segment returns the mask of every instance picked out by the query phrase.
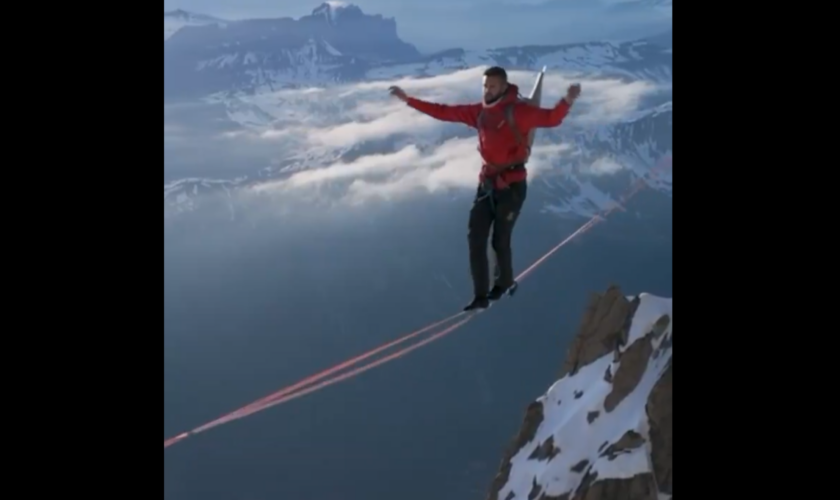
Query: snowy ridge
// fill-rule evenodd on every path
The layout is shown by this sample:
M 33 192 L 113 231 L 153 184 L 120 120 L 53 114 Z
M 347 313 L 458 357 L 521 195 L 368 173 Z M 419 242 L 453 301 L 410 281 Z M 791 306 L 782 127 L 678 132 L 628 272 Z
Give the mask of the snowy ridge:
M 480 51 L 450 51 L 416 63 L 387 65 L 368 71 L 364 78 L 367 82 L 439 76 L 466 69 L 499 64 L 510 70 L 537 71 L 544 66 L 548 69 L 645 81 L 656 84 L 670 84 L 672 80 L 672 55 L 669 49 L 644 41 L 618 44 L 604 42 L 546 47 L 509 48 Z M 209 101 L 222 103 L 230 109 L 229 119 L 249 128 L 271 128 L 272 123 L 288 112 L 288 105 L 294 104 L 265 94 L 284 88 L 302 88 L 323 87 L 339 84 L 343 81 L 339 70 L 345 67 L 345 59 L 338 50 L 322 41 L 310 40 L 307 45 L 294 51 L 282 51 L 278 57 L 284 60 L 280 70 L 260 70 L 259 55 L 249 53 L 239 59 L 233 54 L 198 63 L 197 69 L 203 70 L 212 65 L 217 68 L 238 64 L 242 65 L 242 71 L 248 75 L 248 89 L 216 93 L 208 97 Z M 645 110 L 639 112 L 638 118 L 644 118 Z M 244 117 L 240 112 L 247 109 Z M 255 120 L 255 114 L 261 117 Z
M 671 45 L 643 40 L 622 43 L 602 42 L 513 47 L 469 51 L 454 49 L 424 56 L 397 36 L 395 20 L 365 14 L 355 5 L 327 1 L 301 20 L 283 19 L 246 20 L 227 23 L 231 29 L 223 31 L 192 32 L 165 51 L 165 94 L 199 97 L 217 92 L 241 92 L 250 94 L 264 90 L 304 86 L 437 75 L 481 65 L 501 65 L 509 69 L 537 69 L 544 66 L 590 72 L 594 69 L 657 81 L 671 81 Z M 206 16 L 175 19 L 177 30 L 185 23 L 192 25 L 210 24 L 214 20 Z
M 235 207 L 232 200 L 232 191 L 247 179 L 239 178 L 231 180 L 200 178 L 184 178 L 164 185 L 164 219 L 196 209 L 196 201 L 200 195 L 223 193 L 231 219 L 235 219 Z
M 614 287 L 602 300 L 611 295 L 613 307 L 590 310 L 590 323 L 582 327 L 582 336 L 599 328 L 596 318 L 610 316 L 622 323 L 617 309 L 625 308 L 632 318 L 628 329 L 626 322 L 620 338 L 591 338 L 589 343 L 578 339 L 577 354 L 597 349 L 599 344 L 614 344 L 614 349 L 587 363 L 579 358 L 574 359 L 569 373 L 555 383 L 529 409 L 529 414 L 541 413 L 537 427 L 522 430 L 531 435 L 522 440 L 521 447 L 503 464 L 490 495 L 491 500 L 619 499 L 651 498 L 650 492 L 657 491 L 659 500 L 670 500 L 670 436 L 665 437 L 667 444 L 663 445 L 662 423 L 671 416 L 670 384 L 658 394 L 668 393 L 666 398 L 651 402 L 655 387 L 667 371 L 669 381 L 672 362 L 672 300 L 644 293 L 628 302 Z M 656 439 L 651 438 L 652 418 L 657 418 Z M 616 483 L 609 488 L 597 488 L 597 484 L 606 481 Z M 645 490 L 647 495 L 634 494 L 637 488 Z M 600 328 L 606 332 L 614 327 Z
M 342 11 L 349 8 L 359 9 L 355 5 L 339 1 L 327 1 L 312 11 L 312 16 L 320 15 L 324 16 L 326 20 L 332 24 L 336 23 Z
M 202 14 L 198 14 L 180 10 L 173 11 L 164 13 L 164 41 L 168 40 L 173 35 L 182 28 L 186 26 L 200 26 L 212 24 L 216 24 L 225 25 L 223 20 Z
M 294 87 L 305 81 L 309 85 L 328 85 L 339 81 L 336 71 L 351 63 L 349 59 L 327 41 L 310 38 L 300 47 L 276 50 L 269 52 L 235 52 L 223 53 L 211 58 L 196 62 L 195 67 L 196 72 L 219 71 L 236 71 L 255 93 L 271 91 L 277 88 Z
M 620 192 L 612 192 L 604 186 L 595 185 L 592 181 L 600 175 L 624 171 L 645 179 L 649 187 L 669 195 L 672 191 L 672 179 L 669 167 L 672 156 L 672 102 L 668 101 L 618 123 L 589 129 L 578 130 L 571 142 L 576 151 L 574 156 L 564 158 L 561 165 L 550 174 L 536 180 L 550 188 L 556 201 L 545 206 L 544 211 L 563 216 L 593 216 L 619 202 Z M 547 131 L 546 135 L 553 141 L 561 141 L 558 132 Z M 627 188 L 623 185 L 619 191 Z
M 434 76 L 482 65 L 501 65 L 507 69 L 521 69 L 534 70 L 545 67 L 567 71 L 603 72 L 635 78 L 640 78 L 666 82 L 672 81 L 670 49 L 644 40 L 623 43 L 599 42 L 545 46 L 511 47 L 469 51 L 458 49 L 446 51 L 426 57 L 416 62 L 380 66 L 367 72 L 366 77 L 373 80 L 412 77 Z

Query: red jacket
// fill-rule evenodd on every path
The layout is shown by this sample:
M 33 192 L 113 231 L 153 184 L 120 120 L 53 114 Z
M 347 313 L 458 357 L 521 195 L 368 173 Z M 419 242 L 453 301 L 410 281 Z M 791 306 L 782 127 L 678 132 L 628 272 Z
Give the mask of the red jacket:
M 559 127 L 571 107 L 565 100 L 561 100 L 554 108 L 547 109 L 534 106 L 518 100 L 518 86 L 510 84 L 506 93 L 501 99 L 490 105 L 479 103 L 463 105 L 446 105 L 427 102 L 416 98 L 408 98 L 407 102 L 409 106 L 438 120 L 465 124 L 478 130 L 479 148 L 483 163 L 480 179 L 499 173 L 495 185 L 500 188 L 510 183 L 524 180 L 527 176 L 527 170 L 503 170 L 508 166 L 525 163 L 530 151 L 528 137 L 531 131 L 537 128 Z M 505 109 L 510 102 L 514 104 L 513 115 L 515 125 L 520 133 L 519 138 L 506 122 Z M 477 123 L 483 109 L 482 123 Z

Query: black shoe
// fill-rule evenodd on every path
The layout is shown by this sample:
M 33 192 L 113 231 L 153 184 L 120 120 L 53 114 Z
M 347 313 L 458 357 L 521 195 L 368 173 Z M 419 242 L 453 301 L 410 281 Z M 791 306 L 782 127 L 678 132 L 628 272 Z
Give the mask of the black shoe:
M 488 299 L 492 301 L 496 301 L 502 298 L 507 291 L 507 288 L 499 286 L 500 285 L 495 285 L 491 290 L 488 295 Z
M 491 290 L 488 295 L 488 300 L 495 301 L 500 299 L 506 294 L 510 295 L 512 296 L 515 292 L 518 285 L 515 281 L 511 286 L 507 287 L 503 287 L 497 284 Z
M 463 311 L 470 311 L 478 309 L 485 309 L 489 306 L 489 302 L 488 298 L 484 297 L 475 297 L 471 303 L 464 307 Z

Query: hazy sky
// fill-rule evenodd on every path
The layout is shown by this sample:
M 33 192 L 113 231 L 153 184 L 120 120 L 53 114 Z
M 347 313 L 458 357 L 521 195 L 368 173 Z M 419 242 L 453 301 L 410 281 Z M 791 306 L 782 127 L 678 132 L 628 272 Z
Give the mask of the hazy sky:
M 636 14 L 622 14 L 621 18 L 606 19 L 599 11 L 604 5 L 617 3 L 624 0 L 358 0 L 352 2 L 369 14 L 378 14 L 396 18 L 399 36 L 425 52 L 457 47 L 471 49 L 530 44 L 568 43 L 595 40 L 612 36 L 616 29 L 620 30 L 640 21 Z M 164 0 L 164 10 L 179 8 L 229 19 L 290 16 L 296 18 L 309 13 L 322 2 L 317 0 Z
M 276 17 L 285 16 L 298 17 L 308 13 L 321 3 L 322 0 L 164 0 L 164 10 L 171 10 L 177 8 L 231 18 L 262 17 Z M 452 11 L 465 10 L 490 3 L 508 3 L 516 5 L 547 3 L 551 0 L 498 0 L 494 2 L 475 0 L 358 0 L 351 2 L 369 13 L 378 13 L 387 16 L 394 16 L 401 12 L 409 12 L 418 8 L 433 11 Z

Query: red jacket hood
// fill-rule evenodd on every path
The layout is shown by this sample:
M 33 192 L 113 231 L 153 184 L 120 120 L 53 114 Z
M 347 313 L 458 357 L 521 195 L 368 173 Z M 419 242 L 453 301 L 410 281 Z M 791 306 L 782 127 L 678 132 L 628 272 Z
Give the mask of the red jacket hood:
M 504 96 L 489 105 L 483 101 L 482 102 L 484 108 L 491 108 L 500 105 L 504 105 L 511 102 L 517 100 L 519 93 L 519 89 L 517 85 L 513 84 L 508 84 L 508 87 L 506 91 Z

